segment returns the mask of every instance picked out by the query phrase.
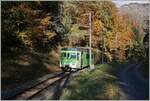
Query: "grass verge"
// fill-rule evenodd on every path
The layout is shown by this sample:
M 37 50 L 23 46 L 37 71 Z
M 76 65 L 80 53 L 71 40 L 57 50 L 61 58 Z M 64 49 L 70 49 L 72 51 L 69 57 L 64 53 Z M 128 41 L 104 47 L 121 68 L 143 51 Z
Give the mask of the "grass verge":
M 120 99 L 122 98 L 120 92 L 119 88 L 116 82 L 117 79 L 115 75 L 117 70 L 119 69 L 120 65 L 115 63 L 110 63 L 112 64 L 106 64 L 96 65 L 96 69 L 92 71 L 85 71 L 81 74 L 78 76 L 74 78 L 70 82 L 67 86 L 63 91 L 62 95 L 60 99 L 67 100 L 109 100 L 107 99 L 115 100 Z

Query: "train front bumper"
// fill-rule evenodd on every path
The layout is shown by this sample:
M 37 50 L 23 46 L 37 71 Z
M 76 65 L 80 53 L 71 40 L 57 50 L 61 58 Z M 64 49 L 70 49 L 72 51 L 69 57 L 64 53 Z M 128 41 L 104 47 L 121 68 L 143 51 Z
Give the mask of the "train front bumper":
M 67 69 L 72 68 L 76 68 L 76 64 L 67 64 L 65 65 L 61 65 L 61 68 Z

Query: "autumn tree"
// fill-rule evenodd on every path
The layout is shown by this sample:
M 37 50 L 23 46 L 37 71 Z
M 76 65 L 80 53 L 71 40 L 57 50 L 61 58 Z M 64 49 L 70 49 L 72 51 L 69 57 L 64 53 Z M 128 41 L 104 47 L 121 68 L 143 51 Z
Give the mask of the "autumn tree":
M 2 2 L 2 44 L 3 50 L 1 51 L 12 50 L 12 49 L 16 51 L 19 49 L 20 50 L 29 49 L 35 51 L 43 52 L 47 52 L 54 48 L 55 49 L 60 44 L 67 40 L 67 35 L 68 31 L 66 27 L 62 24 L 61 17 L 61 10 L 62 12 L 61 6 L 63 3 L 58 1 L 54 2 L 42 2 L 38 1 L 24 2 L 26 1 L 20 2 L 15 2 L 12 1 L 8 2 Z
M 75 29 L 70 31 L 74 36 L 75 34 L 73 33 L 80 33 L 79 36 L 81 38 L 80 36 L 84 36 L 82 39 L 86 41 L 84 42 L 87 43 L 88 43 L 88 32 L 83 33 L 83 32 L 81 31 L 86 30 L 87 32 L 88 28 L 84 29 L 86 27 L 82 27 L 82 25 L 87 26 L 88 26 L 88 16 L 83 14 L 86 14 L 90 12 L 92 13 L 92 47 L 96 49 L 99 49 L 100 52 L 108 56 L 110 61 L 118 55 L 120 60 L 125 60 L 126 58 L 126 53 L 127 51 L 130 47 L 132 43 L 133 34 L 131 29 L 130 26 L 127 25 L 122 16 L 118 14 L 118 10 L 115 5 L 112 2 L 108 1 L 104 1 L 98 2 L 92 1 L 94 2 L 67 2 L 66 5 L 66 10 L 67 14 L 69 12 L 68 16 L 70 16 L 70 29 Z M 76 42 L 81 42 L 79 41 L 78 41 L 76 38 Z M 73 41 L 73 40 L 74 39 L 70 40 Z M 72 26 L 71 24 L 72 22 Z

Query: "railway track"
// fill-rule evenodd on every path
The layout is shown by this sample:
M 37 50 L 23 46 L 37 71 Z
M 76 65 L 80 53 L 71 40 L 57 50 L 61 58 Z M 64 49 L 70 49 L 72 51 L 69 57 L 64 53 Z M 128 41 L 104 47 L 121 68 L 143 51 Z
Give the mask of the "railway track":
M 70 74 L 71 73 L 68 73 L 62 72 L 58 74 L 40 83 L 25 91 L 19 94 L 14 96 L 15 97 L 13 97 L 9 99 L 20 100 L 26 100 L 30 99 L 35 96 L 41 92 L 45 89 L 54 84 L 60 80 L 64 78 Z
M 80 70 L 72 72 L 61 72 L 55 75 L 54 76 L 47 79 L 39 83 L 34 86 L 29 88 L 29 89 L 24 90 L 24 91 L 17 94 L 9 98 L 9 100 L 22 100 L 37 99 L 46 99 L 42 96 L 46 96 L 45 95 L 47 92 L 47 96 L 52 96 L 54 92 L 58 92 L 57 91 L 53 89 L 61 90 L 58 88 L 61 87 L 63 87 L 65 83 L 65 82 L 70 75 L 73 74 L 77 74 L 78 71 L 82 71 L 83 69 Z M 51 99 L 57 99 L 57 97 L 52 97 Z M 59 87 L 56 86 L 57 85 L 59 85 Z M 50 97 L 48 98 L 47 99 L 49 99 L 50 99 Z M 58 96 L 57 93 L 56 95 Z

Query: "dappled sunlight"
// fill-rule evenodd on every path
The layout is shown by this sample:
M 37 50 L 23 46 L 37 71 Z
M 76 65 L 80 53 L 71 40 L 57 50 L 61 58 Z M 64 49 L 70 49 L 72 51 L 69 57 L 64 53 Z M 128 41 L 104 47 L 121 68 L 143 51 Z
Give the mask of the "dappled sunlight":
M 18 61 L 19 66 L 20 65 L 27 66 L 31 65 L 31 63 L 29 61 L 25 60 L 22 60 Z
M 61 70 L 58 66 L 54 65 L 46 64 L 48 63 L 43 63 L 44 66 L 51 72 L 61 71 Z
M 54 59 L 49 59 L 49 55 L 45 55 L 37 54 L 33 52 L 27 52 L 23 54 L 21 54 L 17 57 L 19 58 L 13 59 L 7 59 L 6 63 L 4 64 L 3 62 L 2 66 L 5 67 L 2 71 L 3 71 L 2 76 L 2 89 L 10 89 L 18 84 L 26 82 L 34 79 L 45 75 L 49 73 L 57 72 L 58 71 L 62 71 L 58 67 L 55 62 L 59 61 L 57 60 L 59 59 L 55 59 L 54 55 L 52 58 Z M 55 61 L 50 61 L 53 60 Z M 11 81 L 11 86 L 10 84 Z M 12 62 L 9 62 L 10 61 Z
M 17 60 L 17 63 L 20 65 L 28 66 L 34 63 L 38 63 L 37 62 L 30 54 L 26 54 L 18 57 L 20 58 Z
M 53 99 L 80 100 L 115 100 L 127 98 L 124 94 L 126 93 L 136 98 L 147 98 L 148 94 L 149 68 L 149 25 L 149 3 L 139 3 L 138 1 L 130 4 L 128 1 L 124 1 L 125 5 L 118 6 L 119 1 L 110 0 L 88 1 L 37 1 L 29 2 L 7 1 L 3 0 L 1 3 L 2 10 L 1 15 L 2 23 L 1 21 L 2 45 L 2 54 L 1 69 L 2 91 L 8 91 L 25 83 L 49 74 L 54 74 L 58 72 L 74 74 L 75 75 L 68 76 L 66 80 L 58 83 L 52 87 L 54 88 L 39 96 L 47 99 L 51 95 Z M 138 92 L 134 91 L 138 89 Z
M 120 96 L 118 90 L 117 86 L 110 83 L 109 82 L 106 86 L 106 88 L 105 93 L 108 98 L 109 99 L 119 99 L 119 96 Z M 118 98 L 117 98 L 117 97 L 118 97 Z

